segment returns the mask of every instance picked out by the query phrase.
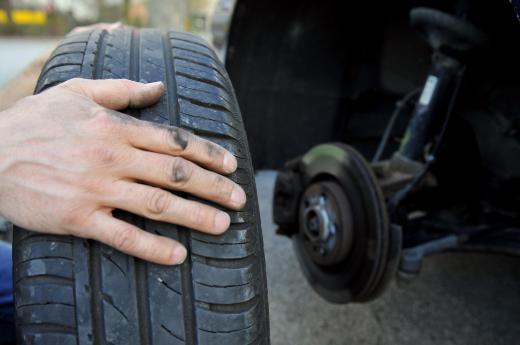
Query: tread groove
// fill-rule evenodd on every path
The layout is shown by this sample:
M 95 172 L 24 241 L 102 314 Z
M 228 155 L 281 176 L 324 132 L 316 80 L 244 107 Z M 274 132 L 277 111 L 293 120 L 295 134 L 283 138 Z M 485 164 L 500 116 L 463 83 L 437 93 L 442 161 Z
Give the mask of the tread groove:
M 135 281 L 137 305 L 137 321 L 139 325 L 139 337 L 141 345 L 150 345 L 152 341 L 149 304 L 149 293 L 147 281 L 148 263 L 145 262 L 139 259 L 133 259 L 135 267 Z M 130 45 L 130 56 L 129 77 L 131 80 L 138 81 L 140 80 L 141 67 L 141 36 L 138 30 L 132 29 Z M 133 216 L 137 221 L 141 228 L 147 230 L 145 221 L 142 217 Z M 141 114 L 140 109 L 135 109 L 131 111 L 133 116 L 140 118 Z
M 258 296 L 255 296 L 251 299 L 243 302 L 231 304 L 217 304 L 215 303 L 210 305 L 210 310 L 215 311 L 221 313 L 228 313 L 232 314 L 241 313 L 248 311 L 255 308 L 258 304 Z
M 206 64 L 202 62 L 187 58 L 188 57 L 183 57 L 175 56 L 174 59 L 177 60 L 183 61 L 197 65 L 212 69 L 213 70 L 217 72 L 221 77 L 225 79 L 226 77 L 221 71 L 217 69 L 213 66 Z
M 207 49 L 207 46 L 201 43 L 191 40 L 177 37 L 173 36 L 170 36 L 170 39 L 175 41 L 176 40 L 189 43 L 200 46 Z
M 160 284 L 161 284 L 166 288 L 171 291 L 179 295 L 181 295 L 183 294 L 179 291 L 173 288 L 172 286 L 168 284 L 163 280 L 159 278 L 160 282 Z
M 197 50 L 184 47 L 175 46 L 175 49 L 187 51 L 191 53 L 191 54 L 198 55 L 214 60 L 215 58 L 215 57 L 211 55 Z
M 219 334 L 231 334 L 235 333 L 249 329 L 254 328 L 252 327 L 256 326 L 256 322 L 253 322 L 252 324 L 248 326 L 243 328 L 226 331 L 213 331 L 201 328 L 198 329 L 200 330 L 208 333 Z
M 54 302 L 48 302 L 46 303 L 37 303 L 25 304 L 17 305 L 17 307 L 18 309 L 27 307 L 42 306 L 55 305 L 59 305 L 71 307 L 75 307 L 75 305 L 70 303 Z
M 105 253 L 104 253 L 101 255 L 105 258 L 115 266 L 122 274 L 122 275 L 126 277 L 127 275 L 118 263 L 109 255 Z
M 20 265 L 34 260 L 49 259 L 59 259 L 69 261 L 73 261 L 73 259 L 69 257 L 59 256 L 53 256 L 47 255 L 49 256 L 43 256 L 31 258 L 17 262 L 17 265 Z
M 184 339 L 175 334 L 165 326 L 162 324 L 161 323 L 161 328 L 167 333 L 176 339 L 180 341 L 183 341 L 184 343 Z
M 94 79 L 102 79 L 103 77 L 104 62 L 106 46 L 106 39 L 105 39 L 108 33 L 106 30 L 103 30 L 99 38 L 98 45 L 97 53 L 94 61 L 93 78 Z
M 183 95 L 178 95 L 179 98 L 200 106 L 212 109 L 217 110 L 228 112 L 232 114 L 235 116 L 233 112 L 229 109 L 223 106 L 213 103 L 207 103 L 202 100 L 201 100 Z M 195 90 L 198 91 L 200 90 Z
M 44 333 L 56 333 L 75 334 L 75 328 L 65 326 L 60 324 L 46 323 L 45 324 L 39 323 L 29 322 L 31 323 L 21 323 L 17 325 L 27 331 L 31 332 Z
M 91 240 L 90 243 L 89 257 L 90 287 L 91 311 L 93 342 L 100 345 L 105 344 L 105 325 L 104 323 L 101 288 L 101 244 Z M 106 41 L 107 31 L 103 30 L 97 43 L 97 50 L 94 61 L 93 79 L 101 79 L 103 76 L 103 68 L 106 45 Z
M 206 83 L 216 87 L 222 90 L 227 93 L 228 92 L 226 87 L 222 86 L 219 82 L 205 78 L 200 77 L 184 72 L 177 72 L 176 74 L 185 78 L 194 80 L 195 81 Z
M 102 295 L 103 301 L 104 301 L 110 305 L 112 307 L 128 322 L 130 321 L 123 311 L 118 307 L 116 305 L 114 302 L 112 297 L 104 293 Z
M 192 266 L 190 255 L 188 254 L 186 260 L 181 266 L 181 275 L 182 299 L 184 318 L 185 344 L 190 345 L 198 344 L 196 331 L 196 315 L 194 311 L 195 308 L 193 295 Z M 170 125 L 179 126 L 180 117 L 178 101 L 177 86 L 175 78 L 175 69 L 173 57 L 173 48 L 169 37 L 166 34 L 163 38 L 163 44 L 164 60 L 166 68 L 166 77 L 167 91 L 168 105 L 173 105 L 173 107 L 167 106 Z M 179 229 L 178 234 L 179 242 L 183 244 L 190 254 L 190 232 L 186 229 Z
M 194 115 L 190 114 L 182 113 L 182 115 L 189 117 L 200 119 L 206 121 L 208 121 L 219 124 L 222 124 L 222 122 L 218 120 L 213 119 L 206 117 L 198 115 Z M 238 131 L 238 128 L 237 128 L 232 125 L 226 125 L 233 129 Z
M 37 275 L 25 276 L 14 281 L 14 285 L 17 285 L 23 282 L 33 281 L 35 283 L 39 281 L 42 282 L 59 284 L 66 285 L 68 286 L 73 285 L 74 281 L 73 279 L 60 276 L 45 274 L 39 274 Z
M 245 283 L 239 284 L 222 285 L 214 284 L 207 284 L 202 282 L 198 282 L 197 280 L 196 284 L 207 287 L 214 288 L 221 288 L 240 287 L 245 286 L 251 284 L 252 280 L 250 280 Z

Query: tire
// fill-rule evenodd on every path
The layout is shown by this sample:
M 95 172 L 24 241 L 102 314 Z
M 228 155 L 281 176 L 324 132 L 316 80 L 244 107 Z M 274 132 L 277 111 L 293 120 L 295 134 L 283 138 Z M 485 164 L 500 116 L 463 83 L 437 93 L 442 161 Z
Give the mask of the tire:
M 130 110 L 126 112 L 143 120 L 180 126 L 223 146 L 238 158 L 238 170 L 229 177 L 242 186 L 248 196 L 247 206 L 241 212 L 230 212 L 232 226 L 224 235 L 213 236 L 117 211 L 118 216 L 150 232 L 177 239 L 187 247 L 190 255 L 181 266 L 164 266 L 148 263 L 121 253 L 98 242 L 71 237 L 45 235 L 16 228 L 14 243 L 14 270 L 17 335 L 18 343 L 40 345 L 140 344 L 147 345 L 178 344 L 269 344 L 267 296 L 264 254 L 254 178 L 246 137 L 235 95 L 227 74 L 216 56 L 203 40 L 190 34 L 171 32 L 164 35 L 159 30 L 122 28 L 110 32 L 99 30 L 67 36 L 55 50 L 43 69 L 36 88 L 37 93 L 71 78 L 77 77 L 95 79 L 125 78 L 145 82 L 164 81 L 166 93 L 156 105 L 142 110 Z

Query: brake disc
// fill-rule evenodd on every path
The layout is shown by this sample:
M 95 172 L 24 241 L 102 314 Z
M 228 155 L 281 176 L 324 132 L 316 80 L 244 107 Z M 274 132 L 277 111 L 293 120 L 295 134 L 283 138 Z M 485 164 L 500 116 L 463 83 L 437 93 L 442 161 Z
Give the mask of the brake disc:
M 400 243 L 399 230 L 390 228 L 384 200 L 379 186 L 370 166 L 360 154 L 350 146 L 342 144 L 323 144 L 312 149 L 302 157 L 298 167 L 304 190 L 299 200 L 298 225 L 299 231 L 293 236 L 296 253 L 305 276 L 315 290 L 323 297 L 331 302 L 340 303 L 369 301 L 383 291 L 386 284 L 394 274 Z

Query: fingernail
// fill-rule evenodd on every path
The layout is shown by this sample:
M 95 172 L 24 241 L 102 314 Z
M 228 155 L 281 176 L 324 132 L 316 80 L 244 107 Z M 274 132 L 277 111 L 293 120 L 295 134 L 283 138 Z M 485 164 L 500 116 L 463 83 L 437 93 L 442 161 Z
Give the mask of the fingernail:
M 163 88 L 164 86 L 162 81 L 158 81 L 156 82 L 148 83 L 144 85 L 146 88 L 153 89 L 160 87 Z
M 219 211 L 216 215 L 214 221 L 215 230 L 218 232 L 223 232 L 229 228 L 230 222 L 230 218 L 228 214 L 224 212 Z
M 223 159 L 223 167 L 225 171 L 231 173 L 235 171 L 237 167 L 237 161 L 235 157 L 230 153 L 226 152 Z
M 246 202 L 246 195 L 244 191 L 241 187 L 235 186 L 235 187 L 232 192 L 230 200 L 232 204 L 238 207 L 242 207 Z
M 171 260 L 171 261 L 173 265 L 177 265 L 182 264 L 185 260 L 187 255 L 187 251 L 185 247 L 181 245 L 177 245 L 172 249 Z

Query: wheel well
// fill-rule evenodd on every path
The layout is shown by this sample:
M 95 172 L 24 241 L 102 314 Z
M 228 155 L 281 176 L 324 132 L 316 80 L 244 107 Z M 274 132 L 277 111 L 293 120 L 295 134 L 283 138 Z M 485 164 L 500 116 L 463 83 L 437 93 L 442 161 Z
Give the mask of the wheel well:
M 518 50 L 519 25 L 509 3 L 490 0 L 436 0 L 364 1 L 261 0 L 238 0 L 230 29 L 226 66 L 233 82 L 242 111 L 255 166 L 259 168 L 280 168 L 286 161 L 302 154 L 313 146 L 323 142 L 340 141 L 353 145 L 367 157 L 371 157 L 397 100 L 406 93 L 423 85 L 430 63 L 431 50 L 409 25 L 408 12 L 414 6 L 431 6 L 460 16 L 460 4 L 470 3 L 469 12 L 464 15 L 493 37 L 494 46 L 484 54 L 478 53 L 475 60 L 478 67 L 470 69 L 467 85 L 484 85 L 483 79 L 511 78 L 516 75 Z M 408 121 L 407 116 L 401 116 L 395 132 L 402 134 Z M 397 145 L 389 146 L 386 155 L 396 149 Z
M 421 66 L 415 59 L 413 65 L 418 66 L 421 72 L 409 69 L 401 74 L 388 67 L 382 75 L 382 67 L 395 62 L 396 66 L 403 64 L 401 60 L 381 58 L 386 49 L 388 18 L 392 18 L 394 28 L 406 33 L 399 32 L 401 39 L 393 44 L 399 50 L 419 49 L 429 54 L 424 45 L 408 26 L 407 10 L 399 6 L 375 5 L 371 2 L 321 2 L 304 0 L 281 1 L 269 0 L 265 1 L 243 0 L 237 3 L 230 31 L 226 65 L 235 87 L 248 133 L 256 168 L 278 168 L 287 160 L 303 153 L 314 145 L 329 141 L 359 141 L 366 144 L 361 150 L 366 154 L 374 149 L 376 144 L 371 142 L 370 138 L 379 136 L 385 126 L 387 117 L 393 107 L 395 95 L 409 90 L 422 81 L 428 60 Z M 375 93 L 379 99 L 387 100 L 386 104 L 376 104 L 370 101 Z M 360 111 L 365 119 L 361 124 L 353 114 Z M 380 94 L 382 88 L 386 88 L 384 98 Z M 416 53 L 407 55 L 417 57 Z

